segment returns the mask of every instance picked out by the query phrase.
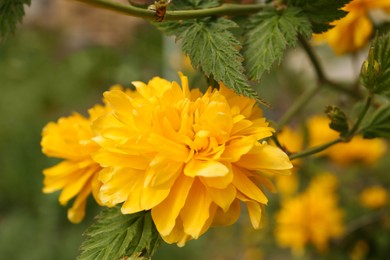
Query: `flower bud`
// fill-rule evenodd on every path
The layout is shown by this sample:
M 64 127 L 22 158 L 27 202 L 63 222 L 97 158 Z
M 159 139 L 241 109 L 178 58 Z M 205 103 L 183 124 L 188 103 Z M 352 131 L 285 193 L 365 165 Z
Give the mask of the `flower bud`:
M 368 58 L 363 64 L 361 70 L 361 76 L 364 86 L 368 89 L 372 91 L 375 85 L 377 79 L 381 71 L 380 65 L 374 56 L 374 47 L 372 46 L 369 51 Z
M 325 110 L 325 112 L 331 121 L 329 125 L 330 128 L 340 133 L 341 137 L 342 136 L 348 133 L 349 129 L 349 127 L 345 113 L 339 108 L 335 106 L 327 106 Z

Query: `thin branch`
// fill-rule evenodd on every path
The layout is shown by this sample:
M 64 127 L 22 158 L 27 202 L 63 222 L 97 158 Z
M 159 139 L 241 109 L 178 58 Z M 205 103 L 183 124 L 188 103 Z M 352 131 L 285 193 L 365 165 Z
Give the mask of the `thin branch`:
M 361 95 L 358 93 L 354 91 L 350 90 L 331 80 L 327 77 L 321 65 L 317 56 L 313 50 L 313 49 L 306 39 L 306 38 L 301 35 L 298 35 L 298 39 L 302 47 L 305 51 L 309 58 L 313 66 L 317 76 L 319 84 L 324 85 L 338 91 L 348 95 L 356 99 L 361 99 Z
M 353 136 L 355 134 L 364 118 L 371 105 L 372 101 L 372 97 L 370 96 L 368 96 L 364 107 L 358 118 L 356 122 L 352 128 L 349 133 L 350 136 Z
M 318 153 L 338 143 L 343 142 L 344 142 L 344 139 L 340 137 L 336 139 L 327 143 L 314 147 L 308 149 L 301 152 L 298 152 L 291 155 L 289 157 L 290 160 L 298 159 L 299 158 Z
M 292 105 L 279 121 L 277 125 L 277 130 L 281 130 L 285 124 L 286 125 L 289 122 L 291 118 L 295 116 L 313 97 L 319 90 L 321 86 L 322 85 L 317 85 L 316 87 L 308 89 L 300 96 L 298 98 Z
M 190 10 L 167 11 L 164 17 L 164 21 L 182 20 L 187 19 L 201 18 L 211 16 L 220 16 L 231 15 L 229 16 L 247 15 L 255 13 L 261 11 L 267 5 L 263 4 L 222 4 L 221 6 L 204 9 Z M 155 11 L 137 7 L 130 5 L 126 5 L 111 1 L 107 0 L 74 0 L 80 2 L 81 2 L 101 8 L 118 12 L 127 15 L 141 18 L 145 19 L 152 20 L 156 18 Z

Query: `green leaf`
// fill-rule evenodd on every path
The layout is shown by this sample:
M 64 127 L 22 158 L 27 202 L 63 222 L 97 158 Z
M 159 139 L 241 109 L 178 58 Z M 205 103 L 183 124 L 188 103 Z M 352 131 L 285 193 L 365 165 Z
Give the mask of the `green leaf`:
M 122 259 L 150 259 L 155 252 L 161 241 L 159 234 L 155 227 L 151 217 L 150 211 L 127 215 L 122 214 L 119 207 L 106 209 L 100 213 L 95 222 L 85 233 L 86 238 L 81 247 L 81 253 L 78 258 L 80 260 L 92 260 L 99 259 L 103 260 Z
M 22 21 L 22 19 L 25 14 L 24 9 L 24 5 L 29 5 L 31 4 L 31 0 L 1 0 L 0 3 L 0 38 L 5 38 L 9 33 L 13 33 L 15 31 L 17 23 Z
M 375 80 L 371 82 L 374 85 L 370 86 L 365 86 L 373 91 L 373 93 L 380 94 L 384 94 L 390 97 L 390 33 L 386 34 L 375 38 L 375 39 L 372 45 L 373 47 L 373 60 L 377 62 L 379 65 L 378 71 L 377 71 Z
M 267 9 L 251 17 L 245 36 L 244 51 L 245 62 L 249 77 L 256 80 L 259 80 L 265 71 L 269 71 L 272 65 L 276 62 L 280 62 L 287 47 L 294 47 L 297 41 L 298 33 L 308 38 L 311 34 L 311 26 L 307 18 L 303 15 L 302 15 L 300 10 L 296 8 L 288 8 L 284 10 Z
M 314 33 L 322 33 L 333 27 L 329 23 L 336 20 L 340 19 L 347 14 L 345 11 L 339 9 L 343 7 L 343 6 L 352 0 L 288 0 L 287 4 L 290 6 L 300 7 L 311 22 Z
M 386 104 L 388 105 L 383 106 L 376 111 L 373 115 L 371 119 L 364 125 L 362 129 L 363 137 L 366 138 L 375 138 L 377 137 L 390 138 L 390 104 Z
M 179 1 L 173 1 L 172 3 L 175 10 L 179 10 L 198 9 L 204 9 L 219 6 L 220 4 L 219 0 L 183 0 Z
M 218 82 L 222 81 L 226 86 L 233 89 L 239 94 L 258 99 L 258 95 L 249 84 L 244 73 L 244 68 L 242 63 L 243 58 L 239 51 L 240 47 L 240 43 L 228 29 L 237 27 L 236 23 L 230 20 L 223 18 L 214 19 L 208 18 L 199 20 L 188 20 L 180 22 L 169 22 L 156 24 L 157 27 L 169 35 L 176 35 L 176 40 L 182 40 L 182 51 L 190 57 L 193 67 L 201 70 L 207 77 L 211 77 Z

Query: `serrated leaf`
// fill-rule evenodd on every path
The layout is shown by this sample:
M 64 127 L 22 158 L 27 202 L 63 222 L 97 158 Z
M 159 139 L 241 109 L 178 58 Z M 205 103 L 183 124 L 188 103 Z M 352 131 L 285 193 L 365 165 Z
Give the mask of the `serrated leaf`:
M 92 260 L 99 259 L 103 260 L 120 259 L 150 259 L 156 250 L 160 243 L 160 237 L 151 218 L 150 212 L 140 212 L 135 214 L 127 215 L 122 214 L 119 207 L 104 209 L 97 218 L 95 223 L 85 232 L 86 239 L 81 246 L 81 253 L 78 258 L 80 260 Z
M 366 138 L 374 138 L 379 137 L 386 138 L 390 138 L 390 104 L 388 104 L 380 108 L 375 112 L 370 120 L 364 125 L 362 129 L 363 137 Z
M 346 15 L 347 13 L 341 9 L 344 5 L 350 2 L 352 0 L 288 0 L 288 6 L 300 7 L 304 13 L 308 18 L 312 24 L 313 32 L 316 33 L 322 33 L 333 27 L 329 23 L 336 20 L 340 19 Z
M 240 47 L 240 43 L 228 29 L 237 27 L 236 23 L 230 20 L 224 18 L 212 19 L 208 18 L 199 20 L 188 20 L 180 22 L 169 22 L 156 24 L 157 27 L 169 35 L 176 35 L 176 40 L 182 40 L 182 51 L 190 57 L 193 67 L 201 70 L 206 76 L 211 77 L 218 82 L 222 81 L 226 86 L 233 89 L 239 94 L 258 99 L 257 94 L 249 84 L 245 75 L 242 63 L 243 58 L 239 51 Z
M 15 31 L 17 23 L 20 22 L 25 14 L 24 9 L 24 5 L 29 5 L 31 4 L 31 0 L 1 0 L 0 3 L 0 38 L 2 38 L 6 37 L 9 33 L 13 33 Z
M 379 63 L 379 72 L 376 78 L 373 86 L 366 86 L 374 91 L 373 93 L 381 94 L 390 95 L 390 33 L 386 34 L 375 38 L 373 45 L 373 50 L 374 60 Z
M 257 80 L 259 80 L 265 71 L 269 71 L 272 65 L 276 62 L 280 62 L 287 47 L 294 47 L 297 41 L 298 34 L 301 34 L 306 37 L 310 37 L 311 33 L 311 26 L 307 18 L 303 15 L 302 15 L 300 10 L 296 8 L 289 8 L 280 11 L 273 9 L 267 9 L 251 17 L 245 36 L 244 50 L 245 64 L 250 78 Z

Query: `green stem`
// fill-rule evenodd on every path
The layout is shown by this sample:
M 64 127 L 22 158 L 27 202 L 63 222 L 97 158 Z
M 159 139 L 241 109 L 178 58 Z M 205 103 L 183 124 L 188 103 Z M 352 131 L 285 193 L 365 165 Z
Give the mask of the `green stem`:
M 336 144 L 344 141 L 344 139 L 340 137 L 336 139 L 327 143 L 305 150 L 304 151 L 295 153 L 289 156 L 290 160 L 298 159 L 299 158 L 314 154 L 318 153 Z
M 167 11 L 164 17 L 164 21 L 181 20 L 188 19 L 201 18 L 211 16 L 223 16 L 228 15 L 232 16 L 245 15 L 252 14 L 262 10 L 266 6 L 263 4 L 222 4 L 222 5 L 215 7 L 205 9 L 189 10 Z M 130 5 L 126 5 L 111 1 L 107 0 L 74 0 L 95 6 L 101 8 L 118 12 L 123 14 L 137 17 L 151 20 L 155 19 L 155 11 L 137 7 Z
M 298 35 L 298 39 L 301 45 L 305 51 L 309 58 L 311 62 L 312 63 L 318 78 L 319 83 L 323 83 L 327 81 L 327 77 L 326 77 L 324 72 L 320 64 L 319 60 L 314 52 L 312 48 L 306 39 L 306 38 L 301 35 Z
M 279 121 L 277 125 L 277 130 L 279 130 L 284 127 L 283 126 L 289 122 L 292 117 L 293 117 L 308 103 L 321 87 L 321 85 L 317 85 L 316 87 L 308 89 L 300 96 L 298 98 L 295 102 L 289 109 L 282 117 Z
M 304 49 L 310 60 L 313 65 L 315 71 L 318 79 L 319 84 L 325 85 L 337 91 L 341 92 L 350 96 L 356 99 L 360 99 L 361 97 L 359 94 L 344 87 L 328 79 L 321 65 L 317 56 L 313 50 L 313 49 L 306 39 L 306 38 L 299 34 L 298 39 L 303 49 Z
M 370 94 L 367 98 L 365 105 L 363 109 L 356 122 L 352 128 L 349 132 L 348 136 L 351 137 L 355 134 L 364 118 L 370 107 L 372 102 L 372 97 Z

